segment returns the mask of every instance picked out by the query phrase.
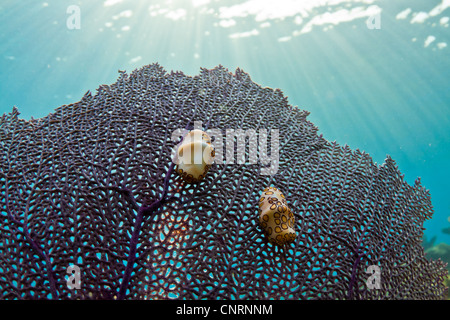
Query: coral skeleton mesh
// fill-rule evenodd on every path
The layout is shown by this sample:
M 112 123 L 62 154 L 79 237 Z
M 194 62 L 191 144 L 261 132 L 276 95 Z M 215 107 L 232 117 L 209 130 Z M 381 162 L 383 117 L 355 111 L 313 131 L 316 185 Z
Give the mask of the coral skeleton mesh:
M 251 80 L 249 75 L 238 69 L 233 74 L 222 66 L 201 70 L 199 75 L 189 77 L 181 72 L 167 72 L 157 63 L 126 73 L 121 71 L 116 84 L 99 86 L 96 94 L 87 93 L 79 102 L 59 107 L 54 112 L 40 119 L 22 120 L 16 108 L 0 117 L 0 299 L 349 299 L 440 299 L 445 297 L 444 279 L 447 274 L 443 261 L 426 259 L 422 245 L 423 223 L 433 215 L 430 194 L 418 181 L 409 186 L 390 156 L 382 165 L 375 164 L 368 154 L 324 139 L 313 124 L 307 120 L 308 112 L 290 105 L 281 91 L 262 87 Z M 173 149 L 179 142 L 171 138 L 175 130 L 193 130 L 196 121 L 202 124 L 201 130 L 218 129 L 224 135 L 234 129 L 235 140 L 247 141 L 246 160 L 255 155 L 248 145 L 250 137 L 242 136 L 252 130 L 258 134 L 267 133 L 267 150 L 257 149 L 257 162 L 217 161 L 199 183 L 188 183 L 174 170 Z M 285 247 L 269 243 L 259 223 L 258 204 L 262 190 L 272 186 L 281 189 L 295 218 L 296 239 Z M 279 158 L 271 164 L 260 160 L 273 154 L 270 141 L 279 140 Z M 369 285 L 371 265 L 379 268 L 379 289 Z M 239 152 L 237 143 L 222 156 Z

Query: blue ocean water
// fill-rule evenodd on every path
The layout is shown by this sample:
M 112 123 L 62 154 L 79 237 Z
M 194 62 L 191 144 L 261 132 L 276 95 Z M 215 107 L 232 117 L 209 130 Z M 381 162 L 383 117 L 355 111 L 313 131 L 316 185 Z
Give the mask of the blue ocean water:
M 238 67 L 251 75 L 252 80 L 262 85 L 281 89 L 291 103 L 311 112 L 309 117 L 326 139 L 368 152 L 378 164 L 383 163 L 387 153 L 394 159 L 410 185 L 420 176 L 423 185 L 430 190 L 435 211 L 433 219 L 425 223 L 425 233 L 428 238 L 436 236 L 436 241 L 450 243 L 450 236 L 441 230 L 450 227 L 450 86 L 450 0 L 296 0 L 165 0 L 147 1 L 125 0 L 21 0 L 1 0 L 0 8 L 0 115 L 16 106 L 24 119 L 43 117 L 60 105 L 79 101 L 87 90 L 94 92 L 99 85 L 115 83 L 119 70 L 131 70 L 157 61 L 167 70 L 180 70 L 190 75 L 198 74 L 200 67 L 212 68 L 220 64 L 233 71 Z

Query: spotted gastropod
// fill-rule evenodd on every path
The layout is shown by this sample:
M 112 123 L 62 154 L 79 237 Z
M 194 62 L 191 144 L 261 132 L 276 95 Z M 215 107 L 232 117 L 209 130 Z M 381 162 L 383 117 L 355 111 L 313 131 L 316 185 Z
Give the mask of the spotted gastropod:
M 187 183 L 195 183 L 201 181 L 209 170 L 214 161 L 215 151 L 214 147 L 211 143 L 211 139 L 208 134 L 201 130 L 196 129 L 189 132 L 184 138 L 177 150 L 177 165 L 176 170 Z
M 268 187 L 262 191 L 260 200 L 259 201 L 259 219 L 260 225 L 269 241 L 270 242 L 279 246 L 292 243 L 296 237 L 296 233 L 294 229 L 295 223 L 295 217 L 290 209 L 284 196 L 280 190 L 274 187 Z

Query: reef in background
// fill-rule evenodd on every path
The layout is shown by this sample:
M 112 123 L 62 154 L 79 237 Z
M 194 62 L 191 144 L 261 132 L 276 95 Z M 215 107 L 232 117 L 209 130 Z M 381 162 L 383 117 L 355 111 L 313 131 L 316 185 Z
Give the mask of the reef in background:
M 281 91 L 263 87 L 251 81 L 250 76 L 239 69 L 233 74 L 221 66 L 210 70 L 202 68 L 199 75 L 191 77 L 179 72 L 167 73 L 159 64 L 151 64 L 128 74 L 121 72 L 116 84 L 100 86 L 96 95 L 88 93 L 78 102 L 60 107 L 46 117 L 27 121 L 20 119 L 17 108 L 0 118 L 0 258 L 0 298 L 5 299 L 268 299 L 442 299 L 446 297 L 445 279 L 448 273 L 444 262 L 426 258 L 422 246 L 423 224 L 433 213 L 429 191 L 422 187 L 419 179 L 410 187 L 393 160 L 388 156 L 383 165 L 377 165 L 368 154 L 324 139 L 313 124 L 306 119 L 309 113 L 289 104 Z M 236 139 L 246 141 L 245 134 L 253 130 L 259 135 L 267 129 L 269 141 L 275 141 L 275 131 L 279 136 L 279 155 L 271 175 L 260 174 L 267 166 L 266 158 L 277 153 L 272 149 L 258 149 L 256 163 L 216 163 L 199 184 L 185 184 L 173 170 L 171 149 L 178 143 L 172 140 L 172 133 L 178 129 L 192 129 L 195 121 L 201 121 L 204 129 L 218 129 L 225 138 L 227 129 L 235 130 Z M 283 249 L 268 243 L 258 223 L 258 202 L 261 191 L 270 185 L 281 189 L 295 217 L 296 238 L 293 244 Z M 75 274 L 68 279 L 68 267 L 76 264 Z M 245 146 L 245 160 L 249 159 L 254 150 Z M 239 154 L 235 143 L 230 153 Z
M 446 278 L 445 283 L 446 287 L 450 287 L 450 245 L 444 242 L 438 243 L 440 244 L 435 244 L 436 236 L 432 237 L 429 241 L 424 234 L 424 240 L 423 244 L 425 251 L 426 257 L 435 260 L 441 259 L 445 263 L 447 264 L 446 267 L 449 273 Z M 442 228 L 442 232 L 445 234 L 449 234 L 450 227 Z M 450 300 L 450 290 L 447 293 L 447 299 Z M 450 222 L 450 217 L 448 218 L 449 222 Z

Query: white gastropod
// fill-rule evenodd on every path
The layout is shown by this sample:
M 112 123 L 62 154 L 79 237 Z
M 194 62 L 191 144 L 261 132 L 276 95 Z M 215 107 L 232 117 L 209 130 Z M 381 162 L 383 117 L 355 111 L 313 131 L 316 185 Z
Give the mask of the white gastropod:
M 211 139 L 208 134 L 201 130 L 196 129 L 189 132 L 184 138 L 177 150 L 177 165 L 176 170 L 186 182 L 193 183 L 201 181 L 209 170 L 214 161 L 215 151 L 214 147 L 211 143 Z
M 260 225 L 263 229 L 266 236 L 271 243 L 281 246 L 292 243 L 296 237 L 296 233 L 294 229 L 295 225 L 295 217 L 290 209 L 284 196 L 280 190 L 274 187 L 268 187 L 262 191 L 260 200 L 259 201 L 259 219 Z

